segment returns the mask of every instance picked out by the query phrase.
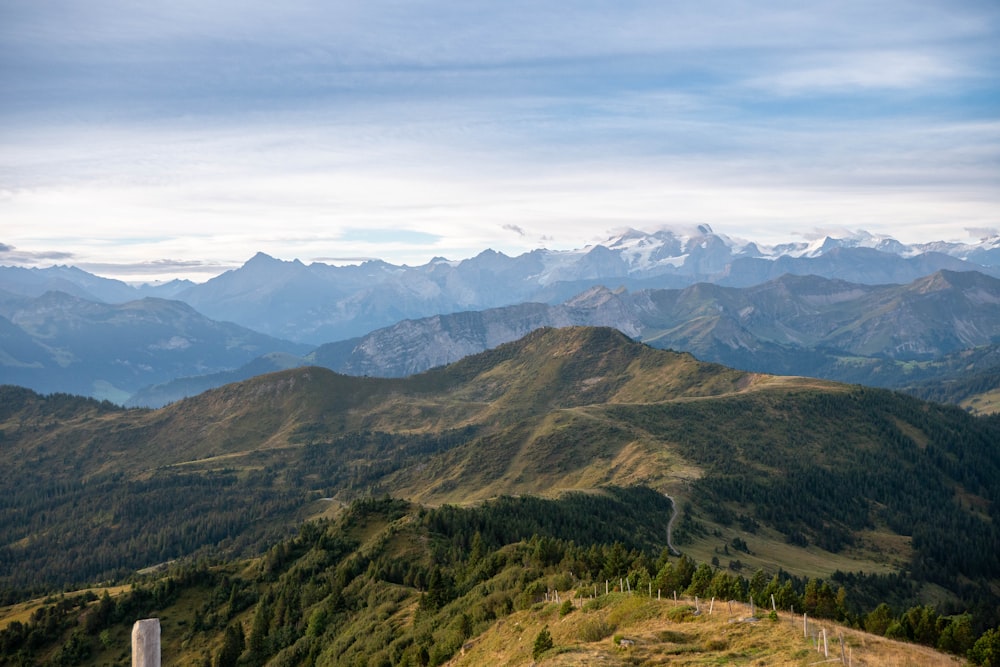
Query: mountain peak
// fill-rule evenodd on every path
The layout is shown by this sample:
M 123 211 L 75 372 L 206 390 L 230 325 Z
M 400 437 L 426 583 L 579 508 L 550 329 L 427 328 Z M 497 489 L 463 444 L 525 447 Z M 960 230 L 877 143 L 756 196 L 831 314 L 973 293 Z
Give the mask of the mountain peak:
M 1000 291 L 1000 280 L 975 271 L 964 272 L 943 269 L 916 281 L 912 285 L 913 290 L 920 293 L 924 293 L 956 289 L 965 290 L 971 289 L 976 286 L 988 287 L 994 292 Z
M 262 251 L 258 251 L 254 256 L 247 261 L 244 265 L 245 266 L 253 264 L 268 264 L 278 262 L 280 263 L 280 261 Z
M 452 383 L 465 385 L 467 393 L 476 400 L 493 405 L 496 411 L 511 410 L 518 415 L 546 409 L 587 405 L 600 402 L 621 403 L 647 403 L 686 397 L 716 395 L 735 392 L 746 381 L 747 373 L 697 361 L 691 355 L 653 348 L 635 341 L 616 329 L 609 327 L 572 326 L 560 328 L 548 327 L 537 329 L 518 340 L 414 377 L 414 382 L 425 382 L 434 378 L 448 377 Z

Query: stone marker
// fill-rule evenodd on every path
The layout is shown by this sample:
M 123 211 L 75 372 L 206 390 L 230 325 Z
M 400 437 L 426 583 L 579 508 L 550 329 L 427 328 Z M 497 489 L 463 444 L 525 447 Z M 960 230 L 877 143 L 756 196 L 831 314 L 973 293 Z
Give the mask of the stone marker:
M 135 621 L 132 632 L 132 667 L 161 667 L 160 640 L 161 630 L 158 618 L 152 618 Z

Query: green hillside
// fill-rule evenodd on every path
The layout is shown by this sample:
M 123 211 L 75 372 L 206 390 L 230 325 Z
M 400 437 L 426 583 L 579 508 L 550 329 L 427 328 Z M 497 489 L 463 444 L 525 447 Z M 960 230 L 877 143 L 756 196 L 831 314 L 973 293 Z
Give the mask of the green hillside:
M 0 388 L 0 584 L 7 603 L 38 593 L 127 577 L 139 570 L 169 561 L 250 557 L 273 549 L 311 517 L 333 517 L 358 498 L 391 496 L 427 507 L 462 506 L 509 495 L 556 498 L 565 491 L 587 492 L 579 498 L 605 497 L 614 488 L 633 487 L 629 512 L 656 513 L 646 529 L 616 534 L 620 518 L 579 528 L 572 512 L 482 545 L 497 550 L 538 533 L 581 544 L 627 544 L 655 561 L 665 548 L 670 494 L 680 509 L 673 530 L 674 543 L 685 555 L 737 577 L 782 575 L 803 591 L 807 580 L 824 580 L 849 594 L 843 614 L 860 618 L 885 601 L 898 611 L 927 603 L 943 614 L 972 613 L 977 633 L 998 622 L 1000 572 L 1000 421 L 881 390 L 740 372 L 636 343 L 612 329 L 539 330 L 519 341 L 411 378 L 391 380 L 342 376 L 320 368 L 292 369 L 225 386 L 158 410 L 128 410 L 68 395 L 41 396 L 15 387 Z M 426 539 L 416 536 L 409 557 L 438 562 Z M 529 518 L 549 512 L 526 504 L 519 512 Z
M 991 635 L 977 642 L 971 616 L 946 617 L 925 606 L 855 615 L 843 587 L 815 579 L 804 581 L 758 571 L 749 578 L 655 550 L 659 531 L 670 513 L 670 503 L 649 490 L 612 488 L 597 494 L 569 494 L 557 500 L 504 497 L 473 508 L 424 509 L 390 498 L 355 502 L 337 520 L 305 523 L 296 538 L 275 544 L 260 558 L 211 566 L 203 561 L 136 581 L 131 587 L 65 595 L 7 610 L 0 617 L 0 664 L 129 665 L 129 629 L 136 619 L 154 617 L 161 621 L 163 665 L 396 665 L 485 664 L 552 664 L 814 664 L 826 655 L 848 655 L 859 664 L 951 665 L 961 661 L 925 648 L 889 641 L 842 626 L 849 623 L 898 640 L 917 641 L 955 653 L 985 653 Z

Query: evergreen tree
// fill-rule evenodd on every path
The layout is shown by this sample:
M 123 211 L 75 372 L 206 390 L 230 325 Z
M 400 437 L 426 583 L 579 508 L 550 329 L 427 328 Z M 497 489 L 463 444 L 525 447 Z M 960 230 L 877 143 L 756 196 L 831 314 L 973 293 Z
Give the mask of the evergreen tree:
M 249 655 L 249 664 L 254 665 L 262 664 L 267 656 L 266 640 L 270 625 L 271 613 L 270 599 L 266 596 L 258 606 L 247 642 Z
M 985 632 L 974 644 L 968 655 L 971 661 L 977 665 L 985 667 L 1000 667 L 1000 628 L 995 628 Z
M 536 660 L 545 652 L 553 648 L 554 644 L 553 640 L 547 626 L 545 626 L 536 637 L 533 645 L 532 656 Z
M 964 656 L 974 644 L 974 637 L 972 626 L 972 615 L 967 613 L 952 618 L 941 632 L 938 642 L 937 649 Z
M 773 591 L 768 591 L 768 582 L 765 571 L 761 569 L 757 569 L 750 580 L 748 586 L 748 592 L 758 606 L 762 606 L 768 603 L 770 595 Z
M 873 634 L 884 636 L 889 627 L 894 620 L 892 611 L 888 604 L 883 602 L 865 617 L 863 625 L 866 631 Z
M 218 653 L 216 659 L 215 667 L 236 667 L 239 658 L 244 649 L 244 645 L 245 639 L 242 627 L 238 622 L 227 626 L 224 637 L 223 644 Z
M 694 596 L 704 596 L 708 590 L 714 575 L 714 573 L 710 565 L 706 563 L 702 563 L 695 571 L 690 584 L 687 589 L 687 594 Z

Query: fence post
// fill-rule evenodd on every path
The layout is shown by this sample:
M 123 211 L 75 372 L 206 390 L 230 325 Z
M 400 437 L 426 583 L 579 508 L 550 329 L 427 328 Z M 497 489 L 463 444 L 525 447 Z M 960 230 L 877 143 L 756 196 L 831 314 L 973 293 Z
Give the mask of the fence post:
M 160 667 L 161 663 L 160 639 L 161 633 L 159 618 L 137 620 L 133 626 L 131 638 L 132 654 L 132 667 Z

